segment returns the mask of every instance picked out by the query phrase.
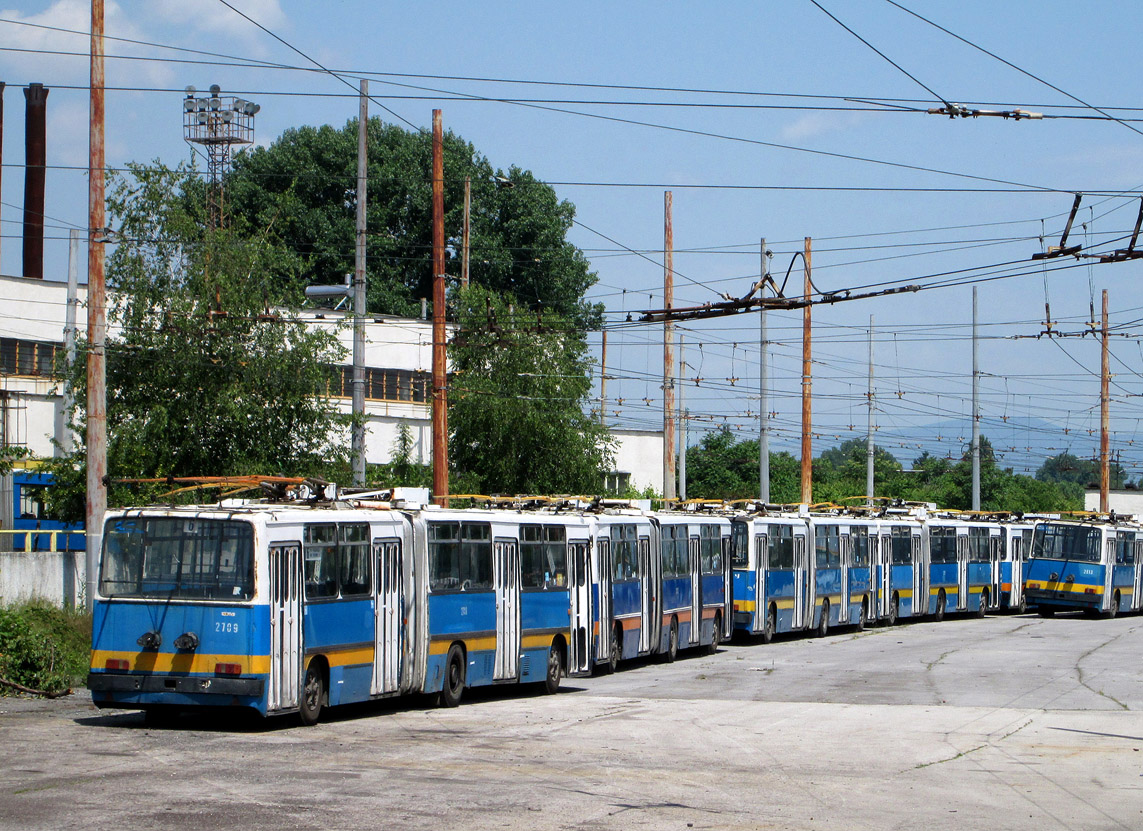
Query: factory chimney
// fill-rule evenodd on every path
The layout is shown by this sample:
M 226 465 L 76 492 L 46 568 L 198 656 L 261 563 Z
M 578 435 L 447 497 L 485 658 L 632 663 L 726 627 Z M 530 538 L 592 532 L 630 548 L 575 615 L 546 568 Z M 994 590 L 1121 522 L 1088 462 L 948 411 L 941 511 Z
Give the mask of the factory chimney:
M 28 278 L 43 279 L 44 210 L 45 196 L 46 151 L 46 101 L 49 90 L 40 83 L 33 83 L 24 89 L 26 101 L 25 138 L 26 154 L 23 233 L 23 275 Z

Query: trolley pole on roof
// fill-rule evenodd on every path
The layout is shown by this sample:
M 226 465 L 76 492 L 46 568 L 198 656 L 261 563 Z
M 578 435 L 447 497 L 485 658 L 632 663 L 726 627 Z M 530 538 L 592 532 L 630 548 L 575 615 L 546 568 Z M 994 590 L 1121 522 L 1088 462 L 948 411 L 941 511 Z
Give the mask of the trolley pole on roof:
M 971 506 L 973 511 L 981 510 L 980 489 L 980 428 L 979 395 L 978 348 L 977 323 L 977 287 L 973 285 L 972 314 L 973 318 L 972 327 L 972 443 L 971 447 L 972 465 Z
M 673 323 L 668 315 L 664 322 L 663 379 L 663 415 L 664 419 L 663 434 L 663 498 L 668 501 L 676 499 L 675 466 L 674 360 L 673 355 L 674 338 Z M 673 306 L 673 240 L 672 191 L 664 191 L 664 308 L 670 310 Z
M 1106 514 L 1109 510 L 1109 380 L 1110 379 L 1108 341 L 1108 292 L 1104 289 L 1102 293 L 1101 344 L 1101 391 L 1100 400 L 1101 422 L 1100 451 L 1100 511 Z
M 107 505 L 106 475 L 107 469 L 106 394 L 105 343 L 106 333 L 104 236 L 105 215 L 104 74 L 104 0 L 91 0 L 90 58 L 89 161 L 88 330 L 86 453 L 86 557 L 88 582 L 91 586 L 97 578 L 98 559 L 101 543 L 103 518 Z M 92 593 L 87 593 L 89 607 Z
M 448 508 L 449 492 L 447 429 L 447 415 L 445 295 L 444 195 L 443 182 L 443 140 L 442 111 L 436 108 L 433 112 L 432 156 L 432 209 L 433 335 L 432 369 L 433 381 L 432 422 L 433 495 L 435 503 Z
M 361 487 L 366 483 L 366 460 L 365 383 L 364 371 L 365 359 L 366 271 L 367 159 L 368 97 L 368 80 L 361 79 L 360 84 L 357 183 L 355 269 L 353 287 L 354 301 L 353 334 L 352 406 L 356 421 L 353 426 L 352 443 L 354 485 Z
M 811 306 L 809 302 L 811 294 L 811 238 L 807 236 L 804 241 L 804 295 L 805 305 L 803 309 L 802 413 L 801 460 L 801 501 L 806 504 L 812 503 L 812 439 L 811 435 L 812 417 L 811 392 L 812 387 L 811 374 Z

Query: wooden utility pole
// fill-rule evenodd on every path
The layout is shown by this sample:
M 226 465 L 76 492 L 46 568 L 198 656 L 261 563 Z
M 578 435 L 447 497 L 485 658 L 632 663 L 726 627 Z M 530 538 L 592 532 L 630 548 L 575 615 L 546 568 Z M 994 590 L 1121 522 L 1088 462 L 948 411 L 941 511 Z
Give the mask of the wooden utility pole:
M 105 350 L 106 328 L 104 239 L 105 214 L 104 73 L 104 0 L 92 0 L 91 11 L 90 56 L 89 162 L 88 331 L 86 453 L 87 457 L 86 536 L 87 574 L 89 585 L 94 585 L 98 572 L 98 558 L 101 545 L 103 518 L 107 504 L 106 476 L 107 471 L 106 392 Z M 87 593 L 89 607 L 92 592 Z
M 445 310 L 446 306 L 445 279 L 443 144 L 442 110 L 434 109 L 433 116 L 432 159 L 433 329 L 433 348 L 432 359 L 433 393 L 432 417 L 433 439 L 432 455 L 433 465 L 433 499 L 437 504 L 447 508 L 449 501 L 449 479 L 448 468 L 446 342 Z
M 811 295 L 811 237 L 804 237 L 804 299 L 806 303 L 803 310 L 802 414 L 801 461 L 801 503 L 812 504 L 812 443 L 811 434 L 812 418 L 811 395 L 811 307 L 809 303 Z
M 664 411 L 663 434 L 663 494 L 665 500 L 670 501 L 676 499 L 675 438 L 674 388 L 674 342 L 673 323 L 668 317 L 664 322 L 663 383 L 663 407 Z M 672 191 L 664 191 L 664 308 L 670 310 L 673 305 L 673 242 Z
M 1109 384 L 1110 380 L 1108 338 L 1108 292 L 1104 289 L 1102 293 L 1101 346 L 1101 426 L 1100 449 L 1100 512 L 1105 513 L 1109 512 L 1109 464 L 1110 460 L 1109 447 Z
M 470 233 L 471 211 L 471 177 L 466 175 L 464 183 L 464 196 L 462 238 L 462 257 L 461 286 L 466 289 L 469 285 L 470 273 Z
M 367 185 L 368 82 L 363 78 L 360 82 L 359 103 L 359 120 L 356 211 L 355 271 L 353 285 L 354 312 L 353 327 L 352 408 L 357 421 L 353 425 L 352 441 L 353 471 L 354 484 L 363 488 L 366 480 L 365 363 Z

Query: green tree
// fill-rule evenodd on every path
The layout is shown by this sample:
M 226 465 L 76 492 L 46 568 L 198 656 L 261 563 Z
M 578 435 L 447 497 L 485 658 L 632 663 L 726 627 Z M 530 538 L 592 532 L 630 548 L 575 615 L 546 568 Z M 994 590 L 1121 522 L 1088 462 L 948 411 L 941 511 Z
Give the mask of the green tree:
M 497 170 L 471 145 L 449 131 L 444 135 L 445 223 L 451 275 L 459 276 L 464 178 L 471 178 L 471 281 L 510 298 L 530 310 L 549 310 L 585 329 L 598 324 L 603 307 L 583 301 L 583 294 L 597 279 L 583 253 L 565 239 L 576 213 L 572 203 L 558 199 L 553 189 L 517 167 Z M 237 154 L 226 182 L 229 216 L 239 216 L 290 255 L 275 265 L 274 275 L 288 281 L 339 283 L 354 266 L 358 122 L 354 118 L 342 128 L 308 126 L 286 130 L 271 146 Z M 373 117 L 368 124 L 367 253 L 369 311 L 412 316 L 419 314 L 421 298 L 431 298 L 431 134 L 408 131 Z
M 508 494 L 596 493 L 612 463 L 612 442 L 605 428 L 585 414 L 591 387 L 586 343 L 574 325 L 554 315 L 529 314 L 513 306 L 508 298 L 474 285 L 458 294 L 456 309 L 459 331 L 450 348 L 453 370 L 449 386 L 450 463 L 457 469 L 477 475 L 482 491 Z
M 332 333 L 308 328 L 286 312 L 273 312 L 289 299 L 269 267 L 277 253 L 260 238 L 244 239 L 240 230 L 203 233 L 200 181 L 184 166 L 172 169 L 157 163 L 151 166 L 131 165 L 129 175 L 110 175 L 107 206 L 116 234 L 107 265 L 110 334 L 106 346 L 108 454 L 108 475 L 118 478 L 249 474 L 326 475 L 346 463 L 346 417 L 340 416 L 326 394 L 329 366 L 344 355 Z M 63 518 L 82 519 L 85 452 L 81 439 L 77 450 L 51 464 L 59 485 L 51 490 L 52 509 Z M 73 427 L 83 435 L 86 385 L 81 363 L 71 369 L 78 404 Z M 128 504 L 148 494 L 113 486 L 108 504 Z

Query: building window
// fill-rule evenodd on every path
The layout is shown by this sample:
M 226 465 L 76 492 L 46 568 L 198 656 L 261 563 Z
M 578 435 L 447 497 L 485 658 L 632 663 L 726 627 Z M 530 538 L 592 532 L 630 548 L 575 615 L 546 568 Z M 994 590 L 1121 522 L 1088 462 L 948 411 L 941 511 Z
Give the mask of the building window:
M 369 367 L 364 369 L 365 393 L 366 400 L 385 401 L 400 401 L 422 403 L 428 400 L 429 372 Z M 353 366 L 342 365 L 331 368 L 330 394 L 335 397 L 353 398 Z
M 0 374 L 50 378 L 55 376 L 55 362 L 58 350 L 62 355 L 62 344 L 24 340 L 12 338 L 0 338 Z

